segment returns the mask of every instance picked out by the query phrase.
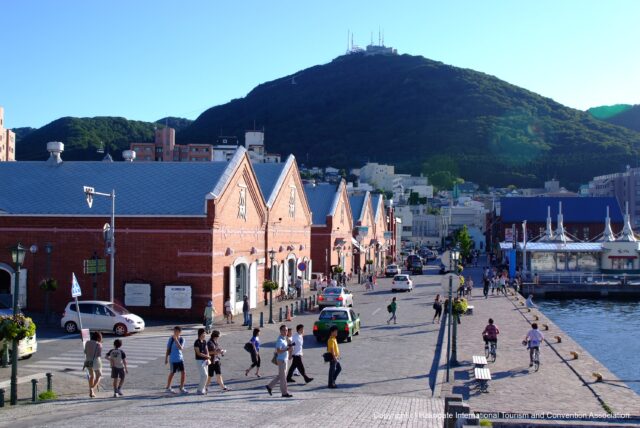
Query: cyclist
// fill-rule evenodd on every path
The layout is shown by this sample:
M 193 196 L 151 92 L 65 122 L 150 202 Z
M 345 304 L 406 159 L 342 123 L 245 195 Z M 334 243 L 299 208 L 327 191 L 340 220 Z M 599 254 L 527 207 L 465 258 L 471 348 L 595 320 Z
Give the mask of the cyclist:
M 490 318 L 487 325 L 482 333 L 483 338 L 485 343 L 485 349 L 489 348 L 491 341 L 497 347 L 497 342 L 499 331 L 492 318 Z
M 532 329 L 528 332 L 523 341 L 523 345 L 526 345 L 529 350 L 530 358 L 530 362 L 529 367 L 533 367 L 533 356 L 536 349 L 539 351 L 539 347 L 542 342 L 544 338 L 543 334 L 539 331 L 537 323 L 532 323 Z

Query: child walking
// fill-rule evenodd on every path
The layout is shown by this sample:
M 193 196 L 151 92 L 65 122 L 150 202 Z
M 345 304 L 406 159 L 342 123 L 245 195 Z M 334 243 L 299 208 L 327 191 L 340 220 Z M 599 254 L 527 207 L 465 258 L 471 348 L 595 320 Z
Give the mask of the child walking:
M 112 349 L 105 355 L 109 360 L 111 367 L 111 375 L 114 391 L 113 398 L 123 396 L 121 389 L 125 378 L 125 374 L 128 374 L 128 370 L 125 353 L 121 348 L 123 342 L 119 339 L 114 340 L 114 349 Z

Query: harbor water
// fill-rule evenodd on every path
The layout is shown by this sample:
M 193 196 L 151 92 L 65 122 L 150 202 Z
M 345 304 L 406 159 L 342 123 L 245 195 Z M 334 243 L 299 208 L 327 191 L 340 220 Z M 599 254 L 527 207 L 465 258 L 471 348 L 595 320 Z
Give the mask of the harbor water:
M 637 363 L 640 352 L 640 301 L 601 299 L 542 299 L 535 302 L 542 312 L 617 376 L 621 380 L 625 382 L 640 395 L 640 369 Z

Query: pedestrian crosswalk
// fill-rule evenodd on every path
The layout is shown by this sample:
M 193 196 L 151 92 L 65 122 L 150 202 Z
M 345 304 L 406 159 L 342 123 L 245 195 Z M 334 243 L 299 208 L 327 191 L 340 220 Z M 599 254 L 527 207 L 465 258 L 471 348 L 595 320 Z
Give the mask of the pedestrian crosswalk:
M 135 335 L 121 339 L 123 343 L 121 349 L 125 352 L 127 363 L 129 368 L 136 368 L 165 356 L 168 335 L 147 335 L 143 334 Z M 69 345 L 67 350 L 60 354 L 37 361 L 29 362 L 25 361 L 20 369 L 39 371 L 53 371 L 69 373 L 74 372 L 81 374 L 85 358 L 80 340 L 74 341 L 69 340 Z M 105 357 L 106 353 L 113 348 L 113 341 L 111 337 L 108 337 L 103 340 L 103 351 L 102 355 L 103 363 L 103 370 L 108 369 L 109 364 Z

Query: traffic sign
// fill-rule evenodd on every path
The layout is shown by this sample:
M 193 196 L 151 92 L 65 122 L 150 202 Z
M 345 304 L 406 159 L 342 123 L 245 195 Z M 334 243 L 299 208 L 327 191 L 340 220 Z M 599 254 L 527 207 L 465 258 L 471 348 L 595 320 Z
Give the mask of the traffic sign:
M 106 259 L 85 259 L 83 265 L 84 263 L 84 273 L 87 274 L 106 273 Z
M 460 285 L 461 279 L 460 281 L 460 276 L 457 275 L 453 273 L 449 273 L 445 275 L 444 275 L 441 280 L 441 284 L 442 290 L 446 293 L 448 293 L 449 289 L 449 283 L 451 277 L 451 286 L 454 293 Z
M 82 295 L 81 288 L 74 273 L 72 273 L 72 281 L 71 294 L 73 298 L 79 297 Z
M 307 270 L 306 269 L 306 264 L 304 262 L 300 262 L 298 266 L 298 270 L 303 271 Z

